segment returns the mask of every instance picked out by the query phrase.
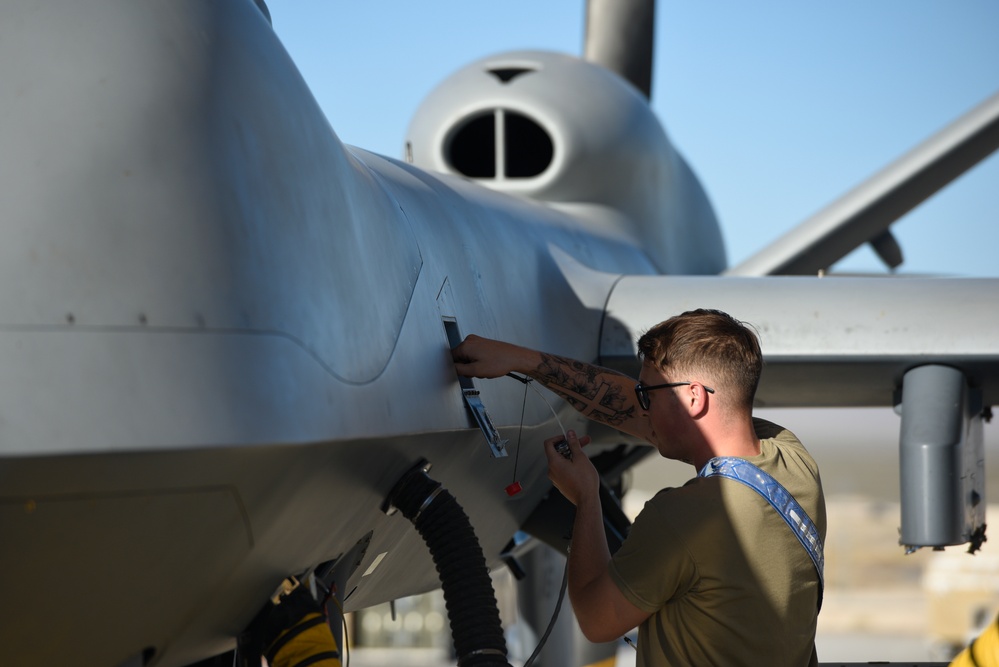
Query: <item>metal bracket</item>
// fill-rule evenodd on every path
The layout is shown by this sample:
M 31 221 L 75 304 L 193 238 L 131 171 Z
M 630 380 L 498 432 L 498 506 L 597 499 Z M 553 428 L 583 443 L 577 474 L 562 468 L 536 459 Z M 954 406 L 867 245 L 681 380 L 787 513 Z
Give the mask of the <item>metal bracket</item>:
M 490 448 L 493 458 L 507 457 L 506 445 L 509 440 L 502 439 L 498 431 L 493 425 L 484 405 L 481 400 L 479 391 L 474 389 L 464 389 L 462 393 L 465 401 L 472 413 Z

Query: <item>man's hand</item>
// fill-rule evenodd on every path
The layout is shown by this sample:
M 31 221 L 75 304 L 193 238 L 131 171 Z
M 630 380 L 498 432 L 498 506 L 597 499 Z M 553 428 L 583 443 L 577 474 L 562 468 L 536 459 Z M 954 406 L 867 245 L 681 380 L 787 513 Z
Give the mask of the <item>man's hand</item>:
M 566 499 L 578 506 L 585 498 L 599 498 L 599 475 L 593 465 L 583 452 L 582 447 L 590 443 L 590 437 L 577 438 L 575 431 L 571 430 L 566 434 L 571 458 L 566 457 L 556 451 L 555 445 L 563 440 L 563 436 L 555 436 L 544 441 L 544 448 L 548 463 L 548 477 Z
M 524 373 L 534 369 L 540 362 L 540 354 L 532 350 L 511 344 L 470 334 L 464 341 L 451 351 L 457 373 L 465 377 L 488 378 L 497 378 L 516 371 Z

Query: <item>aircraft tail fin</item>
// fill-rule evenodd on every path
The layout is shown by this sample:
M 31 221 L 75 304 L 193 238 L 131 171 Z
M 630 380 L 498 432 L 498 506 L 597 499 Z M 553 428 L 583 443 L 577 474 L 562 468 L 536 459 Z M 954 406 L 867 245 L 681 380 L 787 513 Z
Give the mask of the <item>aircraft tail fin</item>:
M 586 12 L 586 30 L 584 50 L 584 58 L 614 72 L 638 88 L 647 98 L 651 98 L 651 86 L 654 43 L 654 20 L 655 0 L 588 0 Z

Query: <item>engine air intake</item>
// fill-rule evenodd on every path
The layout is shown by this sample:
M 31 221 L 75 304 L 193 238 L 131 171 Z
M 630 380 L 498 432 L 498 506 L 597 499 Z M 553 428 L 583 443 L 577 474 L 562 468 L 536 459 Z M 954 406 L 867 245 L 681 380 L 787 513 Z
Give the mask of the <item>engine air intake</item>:
M 548 132 L 537 122 L 524 114 L 503 109 L 497 109 L 492 112 L 471 117 L 453 131 L 450 141 L 446 146 L 446 159 L 453 169 L 466 177 L 482 179 L 509 179 L 532 178 L 541 175 L 551 164 L 554 154 L 554 145 Z

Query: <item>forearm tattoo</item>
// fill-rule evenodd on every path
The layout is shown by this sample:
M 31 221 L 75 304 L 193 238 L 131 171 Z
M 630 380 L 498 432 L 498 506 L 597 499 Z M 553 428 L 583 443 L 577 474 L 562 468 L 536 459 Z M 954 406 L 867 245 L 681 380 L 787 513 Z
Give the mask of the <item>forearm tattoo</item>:
M 550 354 L 542 353 L 542 361 L 532 375 L 540 382 L 563 397 L 576 409 L 588 418 L 614 426 L 618 426 L 635 416 L 635 406 L 621 390 L 619 385 L 606 380 L 607 371 L 586 363 Z

